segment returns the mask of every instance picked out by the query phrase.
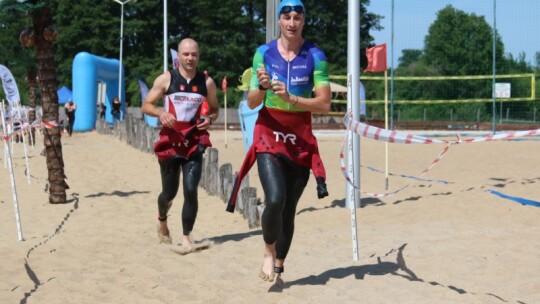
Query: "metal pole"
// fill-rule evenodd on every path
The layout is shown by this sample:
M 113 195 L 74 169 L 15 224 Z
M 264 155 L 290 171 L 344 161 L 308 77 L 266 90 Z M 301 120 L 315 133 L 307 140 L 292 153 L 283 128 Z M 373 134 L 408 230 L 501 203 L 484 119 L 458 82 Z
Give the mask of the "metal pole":
M 118 0 L 113 0 L 116 2 L 120 4 L 121 6 L 121 15 L 120 36 L 120 47 L 119 62 L 118 91 L 118 97 L 120 101 L 121 104 L 122 102 L 122 67 L 123 47 L 123 30 L 124 4 L 126 4 L 132 0 L 129 0 L 122 2 Z
M 391 70 L 390 91 L 391 100 L 390 115 L 390 129 L 394 131 L 394 0 L 392 0 L 391 5 Z
M 492 111 L 492 133 L 495 134 L 496 130 L 496 96 L 495 92 L 496 78 L 496 32 L 497 34 L 496 27 L 496 0 L 493 0 L 493 19 L 494 17 L 493 31 L 492 62 L 492 72 L 493 76 L 492 83 L 492 96 L 493 100 L 492 105 L 493 110 Z
M 168 3 L 167 5 L 167 0 L 164 0 L 164 9 L 163 34 L 163 41 L 164 45 L 163 54 L 163 63 L 164 69 L 163 67 L 163 72 L 166 72 L 168 68 L 167 51 L 168 45 L 167 47 L 168 42 L 167 37 L 168 32 L 167 27 L 167 9 Z
M 266 42 L 268 42 L 278 37 L 279 33 L 279 28 L 277 22 L 277 9 L 279 5 L 280 1 L 281 0 L 266 0 Z
M 4 150 L 7 152 L 5 156 L 8 162 L 9 168 L 11 185 L 12 189 L 12 195 L 14 206 L 16 223 L 18 235 L 18 241 L 24 241 L 21 222 L 19 209 L 18 198 L 16 188 L 15 178 L 14 174 L 12 156 L 10 150 L 9 143 L 7 143 L 7 139 L 4 139 Z M 5 123 L 6 119 L 4 116 L 4 108 L 2 107 L 0 114 L 4 132 L 7 134 L 7 129 Z
M 360 105 L 359 90 L 360 68 L 360 58 L 359 54 L 360 48 L 360 5 L 359 1 L 348 1 L 348 46 L 347 50 L 348 90 L 348 109 L 352 111 L 352 116 L 355 121 L 359 121 L 359 109 Z M 353 261 L 359 261 L 356 219 L 356 208 L 360 207 L 360 155 L 359 136 L 351 131 L 353 130 L 348 130 L 349 134 L 349 140 L 352 140 L 352 156 L 347 159 L 348 163 L 347 166 L 350 170 L 352 165 L 354 188 L 350 183 L 346 183 L 346 204 L 351 213 L 351 225 L 353 248 Z M 349 149 L 349 155 L 351 152 Z

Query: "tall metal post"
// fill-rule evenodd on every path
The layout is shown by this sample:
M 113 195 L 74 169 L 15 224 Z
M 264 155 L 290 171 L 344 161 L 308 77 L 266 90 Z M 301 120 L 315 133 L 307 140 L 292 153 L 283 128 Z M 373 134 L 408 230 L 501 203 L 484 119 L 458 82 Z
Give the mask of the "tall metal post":
M 492 105 L 493 109 L 492 114 L 492 133 L 495 134 L 496 132 L 496 96 L 495 92 L 496 82 L 496 40 L 497 36 L 496 23 L 496 0 L 493 0 L 493 18 L 494 22 L 493 27 L 493 39 L 492 44 L 493 42 L 492 51 L 492 72 L 493 76 L 492 83 L 492 96 L 493 100 Z
M 392 0 L 391 5 L 391 60 L 391 70 L 390 91 L 391 100 L 390 115 L 390 129 L 394 131 L 394 68 L 394 23 L 394 0 Z
M 352 116 L 354 121 L 359 121 L 360 95 L 359 97 L 360 65 L 360 5 L 359 1 L 348 1 L 348 40 L 347 49 L 348 91 L 348 110 L 352 111 Z M 346 204 L 351 213 L 351 224 L 353 247 L 353 260 L 356 261 L 359 259 L 357 240 L 356 215 L 356 210 L 360 205 L 360 149 L 359 136 L 351 130 L 348 130 L 349 134 L 348 152 L 349 156 L 347 165 L 349 172 L 352 171 L 354 187 L 349 184 L 351 183 L 346 183 Z M 352 149 L 349 148 L 352 140 Z
M 167 57 L 168 49 L 167 51 L 168 45 L 168 41 L 167 37 L 168 33 L 167 20 L 167 9 L 168 3 L 167 5 L 167 0 L 164 0 L 164 7 L 163 5 L 164 10 L 163 15 L 164 13 L 163 26 L 163 41 L 164 45 L 163 54 L 163 72 L 166 72 L 168 69 L 168 61 Z
M 124 5 L 131 1 L 132 0 L 127 0 L 123 2 L 118 0 L 113 0 L 116 2 L 120 4 L 121 6 L 121 15 L 120 36 L 120 47 L 119 62 L 119 66 L 118 87 L 118 97 L 120 101 L 121 103 L 122 101 L 122 67 L 123 47 L 123 25 L 124 9 Z
M 277 10 L 279 6 L 280 0 L 267 0 L 266 3 L 266 43 L 278 37 L 279 33 L 279 28 L 277 22 Z

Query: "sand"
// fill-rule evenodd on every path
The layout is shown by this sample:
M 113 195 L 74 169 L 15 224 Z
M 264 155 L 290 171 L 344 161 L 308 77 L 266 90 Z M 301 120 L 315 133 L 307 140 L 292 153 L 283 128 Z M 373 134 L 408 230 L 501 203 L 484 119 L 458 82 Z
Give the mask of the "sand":
M 41 136 L 35 148 L 28 149 L 31 183 L 26 179 L 22 144 L 15 145 L 13 161 L 22 230 L 24 241 L 19 241 L 8 167 L 0 168 L 0 303 L 385 303 L 540 303 L 540 208 L 520 204 L 487 191 L 495 190 L 508 195 L 539 201 L 540 159 L 538 138 L 465 144 L 452 147 L 443 160 L 423 177 L 437 182 L 422 181 L 396 176 L 401 174 L 417 176 L 436 158 L 444 145 L 389 145 L 389 179 L 389 189 L 385 191 L 385 175 L 368 168 L 385 169 L 385 144 L 369 139 L 361 139 L 362 191 L 383 194 L 409 185 L 398 194 L 380 198 L 362 197 L 362 208 L 356 209 L 359 260 L 354 260 L 350 210 L 345 207 L 345 179 L 341 172 L 339 155 L 344 131 L 318 133 L 320 148 L 327 172 L 329 196 L 321 200 L 317 199 L 314 178 L 310 180 L 298 207 L 295 236 L 282 277 L 286 286 L 279 287 L 258 278 L 263 252 L 263 243 L 260 228 L 250 229 L 241 214 L 225 212 L 225 203 L 200 187 L 199 212 L 193 235 L 195 241 L 212 243 L 209 248 L 185 255 L 178 254 L 181 238 L 181 191 L 171 208 L 169 222 L 173 245 L 157 244 L 157 196 L 161 188 L 157 160 L 153 154 L 141 152 L 115 138 L 94 132 L 78 133 L 62 139 L 69 200 L 67 204 L 55 205 L 48 204 L 47 175 Z M 243 159 L 244 151 L 240 131 L 212 130 L 211 138 L 219 153 L 220 164 L 229 162 L 237 172 Z M 257 187 L 258 197 L 263 197 L 256 167 L 250 173 L 251 185 Z

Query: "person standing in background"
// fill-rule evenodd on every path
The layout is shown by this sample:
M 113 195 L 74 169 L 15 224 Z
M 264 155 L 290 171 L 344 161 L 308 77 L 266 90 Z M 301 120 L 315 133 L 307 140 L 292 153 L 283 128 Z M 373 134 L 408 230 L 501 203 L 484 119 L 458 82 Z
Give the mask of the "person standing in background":
M 73 101 L 68 101 L 70 102 L 65 103 L 64 107 L 68 122 L 67 131 L 70 138 L 72 136 L 73 128 L 75 120 L 75 114 L 77 106 L 76 105 Z
M 118 96 L 113 99 L 111 113 L 114 118 L 118 120 L 121 118 L 121 103 L 119 98 Z

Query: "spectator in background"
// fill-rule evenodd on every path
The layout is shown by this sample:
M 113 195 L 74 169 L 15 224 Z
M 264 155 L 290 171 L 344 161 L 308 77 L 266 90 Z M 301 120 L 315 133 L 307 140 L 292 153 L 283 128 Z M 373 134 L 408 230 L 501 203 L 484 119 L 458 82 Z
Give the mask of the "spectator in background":
M 65 113 L 67 117 L 68 122 L 67 131 L 70 138 L 72 135 L 74 122 L 75 120 L 76 105 L 73 101 L 69 101 L 64 105 L 65 111 Z
M 365 88 L 361 80 L 360 82 L 359 90 L 360 98 L 359 120 L 361 121 L 363 116 L 367 124 L 366 100 L 366 95 Z M 360 59 L 361 71 L 363 74 L 363 71 L 367 68 L 368 64 L 368 58 L 367 58 L 365 49 L 362 49 L 360 53 Z
M 118 96 L 114 98 L 112 104 L 112 110 L 111 112 L 114 118 L 119 120 L 120 118 L 121 120 L 121 103 Z
M 105 117 L 106 110 L 106 106 L 104 102 L 103 102 L 99 104 L 99 107 L 100 119 L 104 119 Z

